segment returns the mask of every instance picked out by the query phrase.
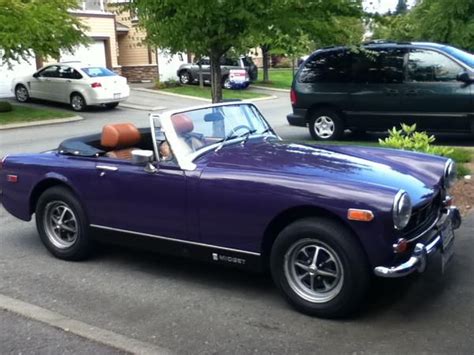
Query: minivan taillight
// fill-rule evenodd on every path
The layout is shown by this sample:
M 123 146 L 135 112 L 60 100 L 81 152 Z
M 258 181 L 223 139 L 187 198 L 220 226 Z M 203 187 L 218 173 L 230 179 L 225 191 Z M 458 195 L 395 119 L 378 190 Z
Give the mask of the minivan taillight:
M 296 105 L 297 101 L 297 96 L 295 90 L 292 88 L 290 92 L 290 97 L 291 105 Z
M 94 88 L 98 88 L 102 87 L 101 83 L 99 82 L 95 82 L 91 84 L 91 87 Z

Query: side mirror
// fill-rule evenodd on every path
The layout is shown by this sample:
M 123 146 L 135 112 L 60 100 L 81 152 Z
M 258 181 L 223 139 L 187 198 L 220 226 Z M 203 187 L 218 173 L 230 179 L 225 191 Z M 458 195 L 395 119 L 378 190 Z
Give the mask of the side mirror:
M 150 162 L 152 161 L 154 153 L 150 150 L 138 150 L 138 149 L 132 151 L 132 163 L 135 165 L 145 165 Z
M 35 72 L 33 75 L 34 78 L 38 78 L 39 76 L 38 72 Z
M 474 73 L 466 71 L 463 71 L 457 75 L 457 80 L 465 83 L 469 83 L 474 82 Z

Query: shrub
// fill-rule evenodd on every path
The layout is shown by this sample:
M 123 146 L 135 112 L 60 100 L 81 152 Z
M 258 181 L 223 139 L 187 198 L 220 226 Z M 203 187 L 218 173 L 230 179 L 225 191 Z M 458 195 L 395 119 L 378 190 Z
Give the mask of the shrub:
M 433 135 L 429 135 L 425 132 L 416 132 L 416 124 L 411 125 L 403 124 L 402 122 L 400 130 L 395 127 L 388 131 L 390 136 L 384 139 L 379 139 L 379 143 L 381 146 L 401 149 L 445 156 L 451 155 L 454 152 L 453 148 L 430 145 L 435 142 L 435 138 Z
M 158 89 L 163 89 L 168 88 L 181 86 L 181 85 L 178 81 L 174 80 L 170 79 L 172 80 L 169 80 L 162 82 L 158 80 L 155 81 L 155 88 Z
M 8 112 L 13 110 L 12 106 L 9 102 L 1 101 L 0 102 L 0 112 Z

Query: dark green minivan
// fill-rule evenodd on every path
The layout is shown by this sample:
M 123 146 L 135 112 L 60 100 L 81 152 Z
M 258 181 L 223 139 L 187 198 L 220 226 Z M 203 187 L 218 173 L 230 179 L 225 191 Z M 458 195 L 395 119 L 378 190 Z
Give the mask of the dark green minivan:
M 403 123 L 417 123 L 417 127 L 421 130 L 441 132 L 469 132 L 474 134 L 474 55 L 451 46 L 432 43 L 413 43 L 378 42 L 364 45 L 361 49 L 356 50 L 345 47 L 333 47 L 317 50 L 301 65 L 293 81 L 291 92 L 291 102 L 294 112 L 286 117 L 290 125 L 307 126 L 313 138 L 317 140 L 332 140 L 340 138 L 345 129 L 364 131 L 381 131 Z

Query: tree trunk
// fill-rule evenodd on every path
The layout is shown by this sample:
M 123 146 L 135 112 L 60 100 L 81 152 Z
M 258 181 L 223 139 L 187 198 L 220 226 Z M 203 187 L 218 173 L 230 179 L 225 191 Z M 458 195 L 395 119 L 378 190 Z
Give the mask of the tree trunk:
M 211 51 L 210 59 L 211 79 L 211 85 L 212 103 L 217 103 L 222 101 L 222 80 L 221 69 L 220 64 L 221 54 L 217 53 Z
M 264 82 L 268 82 L 269 80 L 269 68 L 270 64 L 269 60 L 270 60 L 269 52 L 270 46 L 268 45 L 261 45 L 262 54 L 263 64 L 263 80 Z

